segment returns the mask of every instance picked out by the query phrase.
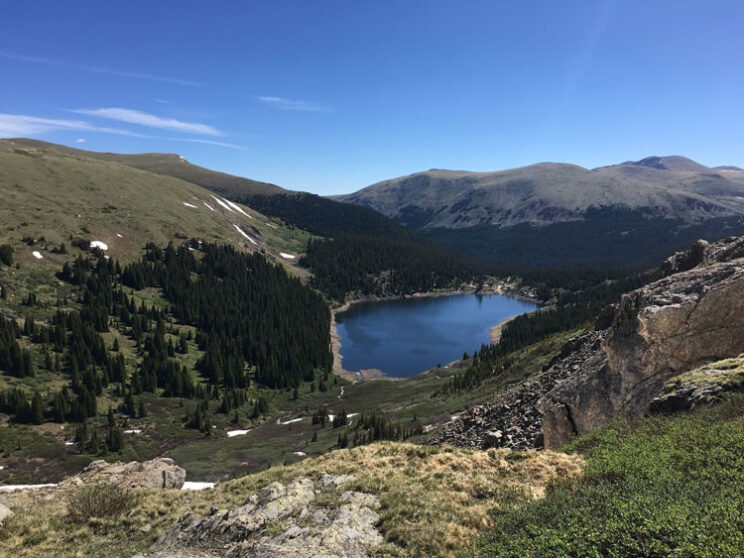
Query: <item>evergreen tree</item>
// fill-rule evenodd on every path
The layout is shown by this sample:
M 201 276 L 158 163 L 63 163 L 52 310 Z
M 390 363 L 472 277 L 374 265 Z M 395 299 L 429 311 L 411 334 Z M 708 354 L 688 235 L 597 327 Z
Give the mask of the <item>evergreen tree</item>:
M 36 391 L 33 396 L 31 406 L 31 419 L 34 424 L 39 425 L 44 422 L 44 407 L 42 399 L 40 393 Z
M 116 423 L 113 408 L 109 406 L 109 410 L 107 416 L 107 430 L 105 443 L 107 451 L 119 452 L 123 447 L 123 439 L 121 430 Z

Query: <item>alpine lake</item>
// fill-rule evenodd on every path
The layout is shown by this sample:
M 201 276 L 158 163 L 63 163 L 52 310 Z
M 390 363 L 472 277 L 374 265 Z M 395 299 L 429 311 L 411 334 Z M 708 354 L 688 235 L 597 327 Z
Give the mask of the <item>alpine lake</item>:
M 355 303 L 347 310 L 336 315 L 337 331 L 340 339 L 343 368 L 351 372 L 362 370 L 375 369 L 392 378 L 406 378 L 461 358 L 465 352 L 471 354 L 489 341 L 489 330 L 497 324 L 511 317 L 536 310 L 537 305 L 528 301 L 495 294 L 460 294 L 455 295 L 409 298 Z

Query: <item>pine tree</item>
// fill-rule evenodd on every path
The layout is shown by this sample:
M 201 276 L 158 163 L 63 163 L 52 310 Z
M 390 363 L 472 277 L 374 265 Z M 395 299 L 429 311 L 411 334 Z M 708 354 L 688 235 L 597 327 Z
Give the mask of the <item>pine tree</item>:
M 107 418 L 107 431 L 105 443 L 106 451 L 120 452 L 123 446 L 123 437 L 120 429 L 116 423 L 113 408 L 109 407 Z
M 84 450 L 87 446 L 89 438 L 88 423 L 87 419 L 83 419 L 79 425 L 76 430 L 75 440 L 80 448 Z
M 43 404 L 42 399 L 40 394 L 37 390 L 33 396 L 31 406 L 31 419 L 34 424 L 39 425 L 44 422 L 43 408 Z

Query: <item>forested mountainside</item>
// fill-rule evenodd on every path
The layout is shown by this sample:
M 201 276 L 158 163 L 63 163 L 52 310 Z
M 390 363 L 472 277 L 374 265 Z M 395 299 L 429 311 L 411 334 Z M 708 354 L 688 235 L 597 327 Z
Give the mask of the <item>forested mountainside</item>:
M 177 249 L 170 245 L 164 250 L 151 244 L 142 261 L 123 267 L 112 259 L 105 259 L 100 250 L 90 258 L 79 257 L 61 270 L 58 277 L 76 287 L 74 296 L 80 303 L 80 310 L 65 310 L 65 300 L 53 303 L 57 307 L 47 326 L 30 317 L 35 305 L 52 303 L 32 296 L 25 302 L 29 312 L 22 329 L 13 320 L 3 319 L 0 365 L 18 379 L 44 375 L 60 387 L 42 397 L 37 390 L 31 398 L 19 387 L 0 391 L 0 410 L 17 422 L 82 422 L 99 414 L 98 397 L 105 397 L 109 404 L 117 402 L 120 411 L 135 418 L 137 411 L 131 402 L 146 392 L 171 397 L 221 401 L 225 412 L 248 401 L 247 390 L 253 383 L 270 388 L 298 387 L 301 381 L 313 381 L 316 373 L 329 371 L 332 362 L 329 347 L 329 310 L 321 297 L 258 254 L 242 254 L 229 247 L 192 242 Z M 135 293 L 155 286 L 170 304 L 170 312 L 136 300 Z M 199 382 L 175 353 L 187 354 L 191 338 L 203 356 L 194 363 L 200 374 Z M 136 365 L 122 353 L 122 336 L 142 351 L 142 360 Z M 114 337 L 113 345 L 108 346 L 102 334 Z M 174 321 L 194 328 L 178 329 Z
M 307 267 L 313 273 L 310 283 L 333 299 L 342 301 L 349 296 L 368 296 L 377 297 L 394 296 L 438 290 L 480 289 L 495 272 L 494 267 L 474 258 L 467 258 L 428 243 L 361 236 L 341 236 L 331 240 L 317 240 L 310 242 L 300 264 Z
M 317 223 L 316 232 L 363 231 L 366 236 L 318 237 L 282 219 L 270 217 L 191 182 L 143 169 L 161 159 L 155 156 L 117 158 L 28 140 L 1 140 L 0 145 L 0 216 L 0 316 L 2 320 L 0 418 L 15 427 L 2 430 L 1 448 L 6 452 L 0 479 L 60 478 L 98 456 L 143 458 L 170 453 L 197 475 L 233 474 L 245 467 L 253 471 L 306 453 L 319 454 L 344 443 L 406 438 L 421 431 L 416 385 L 391 394 L 387 402 L 398 410 L 392 414 L 368 403 L 370 394 L 387 391 L 375 386 L 352 386 L 330 374 L 329 300 L 361 295 L 402 294 L 443 288 L 476 287 L 492 269 L 436 247 L 375 211 L 321 199 L 317 210 L 307 212 Z M 257 451 L 246 456 L 238 443 L 226 444 L 220 439 L 233 430 L 249 435 Z M 341 436 L 345 406 L 366 414 L 350 433 Z M 421 417 L 441 414 L 451 404 L 442 400 Z M 200 453 L 216 451 L 222 458 L 204 462 Z M 192 168 L 200 180 L 221 175 Z M 443 380 L 438 377 L 422 381 L 430 391 Z M 301 217 L 300 205 L 291 210 Z
M 333 198 L 372 208 L 421 233 L 441 245 L 468 256 L 478 257 L 503 268 L 518 269 L 649 265 L 672 251 L 682 249 L 698 238 L 713 240 L 744 232 L 743 210 L 744 172 L 734 168 L 709 168 L 682 157 L 650 157 L 643 160 L 589 170 L 573 165 L 543 164 L 493 173 L 433 170 L 379 183 L 354 193 Z
M 423 235 L 439 245 L 467 256 L 482 259 L 497 267 L 516 270 L 521 274 L 537 269 L 639 268 L 651 266 L 670 253 L 688 246 L 697 239 L 704 238 L 712 241 L 744 233 L 744 218 L 740 216 L 713 218 L 697 223 L 687 223 L 682 220 L 650 216 L 641 211 L 618 207 L 588 209 L 583 220 L 539 226 L 524 224 L 507 227 L 484 225 L 458 229 L 438 228 L 422 231 Z

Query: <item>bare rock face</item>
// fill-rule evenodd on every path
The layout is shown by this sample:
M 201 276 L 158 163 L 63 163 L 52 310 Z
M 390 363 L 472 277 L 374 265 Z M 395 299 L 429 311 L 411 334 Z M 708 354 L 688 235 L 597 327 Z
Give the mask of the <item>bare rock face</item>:
M 124 463 L 120 462 L 110 463 L 103 460 L 97 460 L 92 462 L 79 474 L 67 480 L 63 484 L 75 485 L 90 484 L 101 482 L 110 482 L 120 484 L 132 488 L 146 487 L 151 488 L 168 488 L 181 489 L 186 477 L 186 471 L 175 464 L 171 458 L 157 458 L 150 461 Z
M 228 510 L 212 509 L 207 517 L 201 518 L 188 514 L 180 519 L 177 526 L 163 535 L 153 547 L 147 558 L 172 558 L 184 556 L 243 558 L 318 557 L 365 557 L 369 548 L 384 541 L 375 526 L 380 519 L 376 511 L 380 505 L 376 496 L 343 489 L 354 477 L 322 474 L 316 480 L 300 477 L 288 484 L 274 482 L 249 497 L 242 506 Z M 315 501 L 322 494 L 322 505 Z
M 640 416 L 648 412 L 651 402 L 660 392 L 666 380 L 707 363 L 738 355 L 744 351 L 744 259 L 744 238 L 734 238 L 712 244 L 698 242 L 690 252 L 677 254 L 665 262 L 663 270 L 671 275 L 623 296 L 601 348 L 582 362 L 575 374 L 560 382 L 538 404 L 542 417 L 545 447 L 555 447 L 618 416 Z

